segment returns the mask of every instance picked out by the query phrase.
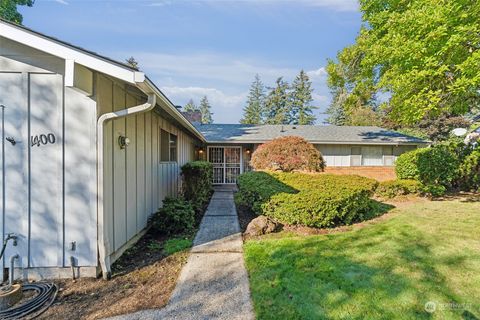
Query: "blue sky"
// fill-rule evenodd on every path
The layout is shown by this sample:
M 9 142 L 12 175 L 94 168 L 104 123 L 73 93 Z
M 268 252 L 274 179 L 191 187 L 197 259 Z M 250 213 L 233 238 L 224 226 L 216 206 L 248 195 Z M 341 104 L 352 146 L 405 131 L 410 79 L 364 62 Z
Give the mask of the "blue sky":
M 215 123 L 237 123 L 241 117 L 249 87 L 257 72 L 266 85 L 273 85 L 276 78 L 282 75 L 289 83 L 301 69 L 307 71 L 313 81 L 315 105 L 320 107 L 316 112 L 320 120 L 330 100 L 324 68 L 328 58 L 334 58 L 337 52 L 347 45 L 353 43 L 361 24 L 361 18 L 356 0 L 297 0 L 293 1 L 253 0 L 228 1 L 224 0 L 114 0 L 37 0 L 33 8 L 20 8 L 26 26 L 118 60 L 134 56 L 140 64 L 140 68 L 156 83 L 175 104 L 183 105 L 192 97 L 197 103 L 204 94 L 211 100 Z

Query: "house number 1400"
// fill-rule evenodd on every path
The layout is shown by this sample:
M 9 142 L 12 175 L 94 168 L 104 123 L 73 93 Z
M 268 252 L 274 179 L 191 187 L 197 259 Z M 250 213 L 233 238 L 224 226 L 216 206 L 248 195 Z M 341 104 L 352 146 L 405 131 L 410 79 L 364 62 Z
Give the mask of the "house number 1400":
M 56 142 L 56 138 L 54 134 L 53 133 L 49 133 L 47 134 L 43 134 L 32 136 L 31 137 L 31 147 L 36 146 L 40 147 L 42 145 L 53 144 Z

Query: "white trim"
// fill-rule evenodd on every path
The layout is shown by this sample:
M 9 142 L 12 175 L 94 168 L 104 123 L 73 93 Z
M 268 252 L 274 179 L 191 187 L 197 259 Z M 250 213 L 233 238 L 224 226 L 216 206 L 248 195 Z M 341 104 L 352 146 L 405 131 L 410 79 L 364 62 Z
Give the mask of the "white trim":
M 67 60 L 72 60 L 76 63 L 80 64 L 92 69 L 112 76 L 129 83 L 143 82 L 146 79 L 144 73 L 132 70 L 127 67 L 123 67 L 119 64 L 114 64 L 113 62 L 106 59 L 60 42 L 57 42 L 47 37 L 12 24 L 0 20 L 0 35 L 11 40 L 18 42 L 51 55 Z
M 74 67 L 75 63 L 74 60 L 70 59 L 66 59 L 65 62 L 65 73 L 64 86 L 67 87 L 73 87 L 74 85 Z

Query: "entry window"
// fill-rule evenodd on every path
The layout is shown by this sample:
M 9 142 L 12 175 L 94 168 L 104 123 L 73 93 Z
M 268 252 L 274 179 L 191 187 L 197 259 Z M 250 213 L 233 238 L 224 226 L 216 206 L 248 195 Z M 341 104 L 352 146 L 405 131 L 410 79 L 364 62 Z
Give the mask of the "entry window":
M 166 131 L 162 129 L 160 139 L 161 143 L 160 150 L 161 155 L 160 156 L 160 160 L 163 162 L 176 162 L 177 160 L 177 136 Z

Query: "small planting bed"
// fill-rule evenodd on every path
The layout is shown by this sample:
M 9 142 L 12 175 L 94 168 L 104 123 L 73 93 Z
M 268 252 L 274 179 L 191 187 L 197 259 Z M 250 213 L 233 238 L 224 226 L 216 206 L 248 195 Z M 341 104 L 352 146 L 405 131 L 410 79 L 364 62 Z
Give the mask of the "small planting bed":
M 148 232 L 136 245 L 128 250 L 112 267 L 113 276 L 111 280 L 107 281 L 99 279 L 82 278 L 75 281 L 71 280 L 65 280 L 57 281 L 60 291 L 55 303 L 41 318 L 47 319 L 95 319 L 138 311 L 143 309 L 158 308 L 165 306 L 175 286 L 176 281 L 181 269 L 186 262 L 188 255 L 188 249 L 192 242 L 192 237 L 169 238 L 156 236 Z

